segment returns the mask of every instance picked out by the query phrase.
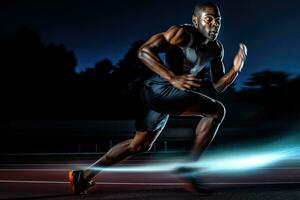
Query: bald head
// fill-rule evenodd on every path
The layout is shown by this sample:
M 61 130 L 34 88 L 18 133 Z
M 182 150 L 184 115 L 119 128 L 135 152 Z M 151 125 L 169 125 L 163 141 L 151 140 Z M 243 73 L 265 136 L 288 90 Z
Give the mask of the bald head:
M 221 15 L 219 9 L 217 5 L 211 2 L 202 2 L 197 4 L 196 4 L 192 18 L 192 21 L 195 28 L 206 38 L 205 42 L 209 41 L 213 41 L 217 38 L 221 25 Z
M 201 12 L 206 11 L 207 8 L 213 9 L 217 12 L 215 13 L 220 13 L 218 6 L 214 3 L 207 1 L 205 2 L 198 2 L 195 6 L 194 10 L 193 15 L 199 17 L 201 13 Z

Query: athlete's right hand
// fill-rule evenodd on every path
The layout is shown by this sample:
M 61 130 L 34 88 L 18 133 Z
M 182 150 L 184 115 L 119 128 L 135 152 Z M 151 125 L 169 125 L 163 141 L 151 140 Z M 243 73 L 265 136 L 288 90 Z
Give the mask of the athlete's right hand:
M 192 89 L 192 87 L 200 87 L 201 85 L 202 79 L 199 79 L 194 76 L 194 75 L 189 74 L 187 75 L 175 75 L 171 78 L 169 82 L 173 85 L 172 86 L 180 90 L 184 90 L 183 91 Z

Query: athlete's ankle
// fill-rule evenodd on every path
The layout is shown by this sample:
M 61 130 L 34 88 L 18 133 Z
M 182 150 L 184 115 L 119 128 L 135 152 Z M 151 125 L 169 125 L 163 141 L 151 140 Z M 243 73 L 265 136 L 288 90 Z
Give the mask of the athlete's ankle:
M 89 170 L 83 170 L 83 179 L 89 182 L 89 181 L 93 181 L 91 180 L 93 179 L 95 175 Z

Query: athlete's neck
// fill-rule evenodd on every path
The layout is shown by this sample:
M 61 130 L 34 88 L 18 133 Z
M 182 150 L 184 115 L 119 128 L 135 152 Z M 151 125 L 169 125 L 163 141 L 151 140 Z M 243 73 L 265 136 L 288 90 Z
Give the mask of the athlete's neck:
M 205 37 L 199 32 L 199 41 L 201 45 L 206 45 L 209 41 L 210 40 Z

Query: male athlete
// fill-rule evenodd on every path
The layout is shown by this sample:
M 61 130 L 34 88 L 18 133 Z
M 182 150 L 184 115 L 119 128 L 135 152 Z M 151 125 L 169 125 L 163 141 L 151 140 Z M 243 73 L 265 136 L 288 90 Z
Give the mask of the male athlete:
M 224 51 L 221 43 L 216 39 L 218 35 L 221 25 L 221 16 L 218 6 L 210 2 L 204 3 L 198 3 L 195 7 L 192 19 L 192 25 L 179 25 L 170 27 L 167 31 L 155 35 L 143 44 L 139 50 L 138 55 L 144 64 L 153 71 L 156 75 L 145 81 L 141 94 L 144 106 L 136 121 L 136 132 L 134 138 L 120 143 L 115 146 L 87 169 L 83 170 L 69 172 L 69 177 L 72 187 L 74 193 L 79 194 L 84 192 L 90 187 L 94 185 L 93 179 L 100 171 L 92 169 L 95 167 L 107 167 L 119 162 L 137 153 L 148 151 L 166 125 L 169 115 L 184 116 L 199 116 L 200 120 L 196 128 L 196 135 L 194 145 L 191 152 L 191 159 L 195 161 L 198 160 L 202 152 L 206 149 L 213 139 L 217 131 L 225 116 L 225 109 L 222 103 L 198 92 L 201 87 L 201 79 L 197 76 L 204 66 L 210 66 L 211 78 L 215 90 L 222 93 L 227 87 L 231 85 L 243 67 L 247 52 L 245 44 L 240 44 L 238 52 L 235 57 L 231 68 L 226 74 L 224 68 L 223 59 Z M 159 53 L 165 53 L 165 63 L 160 59 Z

